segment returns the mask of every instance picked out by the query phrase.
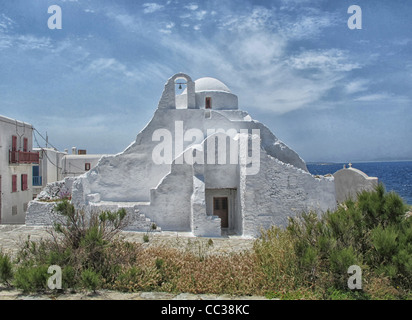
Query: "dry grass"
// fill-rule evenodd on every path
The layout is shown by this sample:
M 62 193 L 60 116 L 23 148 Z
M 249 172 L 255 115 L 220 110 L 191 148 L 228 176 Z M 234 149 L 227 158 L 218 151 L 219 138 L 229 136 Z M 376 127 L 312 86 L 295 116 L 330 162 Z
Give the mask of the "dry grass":
M 200 258 L 192 253 L 171 248 L 157 247 L 142 248 L 137 244 L 132 245 L 139 248 L 136 260 L 132 263 L 123 264 L 121 272 L 109 287 L 111 289 L 116 289 L 124 291 L 152 290 L 170 292 L 185 292 L 198 294 L 203 293 L 243 295 L 264 294 L 262 283 L 265 277 L 258 265 L 256 255 L 252 253 L 242 253 L 230 255 L 212 255 Z

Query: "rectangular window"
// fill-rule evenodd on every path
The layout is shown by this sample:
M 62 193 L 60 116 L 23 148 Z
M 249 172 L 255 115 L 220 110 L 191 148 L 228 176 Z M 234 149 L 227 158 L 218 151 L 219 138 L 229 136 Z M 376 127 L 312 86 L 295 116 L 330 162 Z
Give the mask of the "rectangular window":
M 17 175 L 12 175 L 12 192 L 17 192 Z
M 28 190 L 28 182 L 27 184 L 28 179 L 28 175 L 26 174 L 22 174 L 21 177 L 21 190 L 23 191 Z
M 89 163 L 85 163 L 85 170 L 88 171 L 91 169 L 91 164 Z
M 23 141 L 23 152 L 28 152 L 28 138 L 24 138 Z
M 12 136 L 12 151 L 17 151 L 17 136 Z
M 35 177 L 39 176 L 39 166 L 33 166 L 32 168 L 32 172 L 33 176 L 37 176 Z

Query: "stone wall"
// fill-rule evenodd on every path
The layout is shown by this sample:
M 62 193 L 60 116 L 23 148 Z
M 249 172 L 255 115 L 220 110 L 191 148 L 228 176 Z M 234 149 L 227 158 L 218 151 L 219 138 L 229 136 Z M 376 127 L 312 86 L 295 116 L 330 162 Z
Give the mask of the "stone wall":
M 55 220 L 55 216 L 54 215 L 53 210 L 56 204 L 55 202 L 47 202 L 34 200 L 29 203 L 28 210 L 26 216 L 25 225 L 29 226 L 52 225 Z
M 70 199 L 72 192 L 72 185 L 76 178 L 65 178 L 64 180 L 51 183 L 47 184 L 46 186 L 35 199 L 29 202 L 28 208 L 26 213 L 25 222 L 26 225 L 51 225 L 55 219 L 53 209 L 56 205 L 56 201 L 66 197 Z

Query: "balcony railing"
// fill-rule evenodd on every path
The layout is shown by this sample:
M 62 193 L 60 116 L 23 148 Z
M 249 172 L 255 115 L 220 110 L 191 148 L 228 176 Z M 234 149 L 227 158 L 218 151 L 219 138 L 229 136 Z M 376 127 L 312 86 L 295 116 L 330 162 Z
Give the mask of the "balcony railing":
M 10 149 L 9 154 L 9 162 L 12 164 L 39 164 L 39 153 L 37 152 L 33 152 L 15 151 L 11 151 Z
M 42 186 L 42 177 L 40 176 L 33 176 L 33 178 L 32 185 L 35 186 Z

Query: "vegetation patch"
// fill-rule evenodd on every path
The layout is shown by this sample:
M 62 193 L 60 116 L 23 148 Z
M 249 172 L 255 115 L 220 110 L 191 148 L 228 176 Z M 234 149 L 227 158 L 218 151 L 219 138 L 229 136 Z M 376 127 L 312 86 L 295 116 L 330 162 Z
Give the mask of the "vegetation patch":
M 196 239 L 190 243 L 191 250 L 161 246 L 156 247 L 124 241 L 118 235 L 127 224 L 126 212 L 122 209 L 116 212 L 86 213 L 76 210 L 67 199 L 56 204 L 56 210 L 62 218 L 54 226 L 51 239 L 35 242 L 28 239 L 22 245 L 14 262 L 6 255 L 0 252 L 0 283 L 28 292 L 48 291 L 47 280 L 51 275 L 47 273 L 49 265 L 60 265 L 62 273 L 62 290 L 82 290 L 95 291 L 103 288 L 127 292 L 150 291 L 243 295 L 264 295 L 269 298 L 292 299 L 333 299 L 343 300 L 376 299 L 412 299 L 412 217 L 405 215 L 410 209 L 396 193 L 386 193 L 383 186 L 379 185 L 374 191 L 359 193 L 357 202 L 347 201 L 336 210 L 325 214 L 321 218 L 311 211 L 289 221 L 287 228 L 272 227 L 262 231 L 260 238 L 255 240 L 252 251 L 219 255 L 208 254 L 208 250 L 214 245 L 213 240 Z M 355 265 L 362 269 L 362 289 L 350 290 L 348 286 L 348 268 Z

